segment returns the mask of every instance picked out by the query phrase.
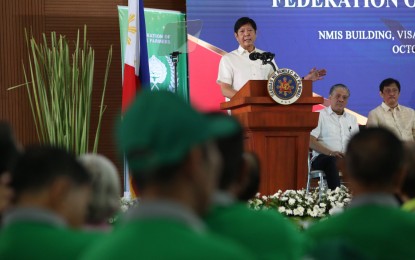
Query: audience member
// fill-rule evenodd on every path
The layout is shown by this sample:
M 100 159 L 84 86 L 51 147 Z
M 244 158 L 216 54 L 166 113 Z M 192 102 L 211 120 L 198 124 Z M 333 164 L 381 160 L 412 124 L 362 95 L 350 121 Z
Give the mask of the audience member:
M 250 54 L 254 52 L 262 53 L 265 52 L 255 47 L 255 43 L 257 30 L 257 26 L 254 20 L 248 17 L 241 17 L 235 22 L 234 29 L 234 35 L 239 45 L 238 49 L 224 55 L 221 59 L 219 66 L 219 70 L 217 82 L 221 88 L 224 97 L 231 98 L 244 86 L 247 81 L 252 80 L 268 80 L 274 71 L 272 66 L 269 64 L 263 64 L 261 60 L 252 60 L 249 58 Z M 326 74 L 326 69 L 318 70 L 314 67 L 306 77 L 305 75 L 305 79 L 314 81 L 322 79 Z M 278 68 L 273 58 L 271 58 L 271 61 L 277 69 Z
M 13 190 L 9 187 L 10 179 L 10 173 L 20 153 L 18 146 L 15 140 L 13 132 L 11 128 L 8 123 L 4 122 L 0 122 L 0 223 L 1 221 L 1 214 L 9 205 L 11 201 L 13 194 Z
M 402 208 L 407 211 L 415 212 L 415 142 L 406 142 L 405 145 L 407 155 L 406 158 L 406 175 L 401 188 L 400 193 L 400 197 L 403 203 Z
M 318 124 L 316 128 L 311 131 L 310 142 L 310 147 L 313 151 L 312 163 L 311 165 L 313 170 L 322 170 L 325 172 L 328 188 L 332 190 L 340 186 L 340 180 L 339 171 L 337 167 L 337 160 L 343 158 L 346 147 L 349 140 L 353 134 L 359 131 L 359 127 L 356 118 L 345 110 L 350 96 L 350 91 L 348 87 L 343 84 L 335 84 L 330 89 L 329 96 L 330 106 L 327 107 L 320 111 Z
M 1 215 L 1 213 L 8 208 L 13 197 L 13 191 L 10 187 L 9 185 L 10 183 L 10 175 L 9 173 L 5 173 L 0 175 L 0 217 Z M 1 227 L 1 222 L 0 225 Z M 1 221 L 1 217 L 0 218 Z
M 62 149 L 45 146 L 29 147 L 18 160 L 12 174 L 12 181 L 11 185 L 15 193 L 13 208 L 7 211 L 4 217 L 4 228 L 0 232 L 0 259 L 75 259 L 79 257 L 83 250 L 98 238 L 97 234 L 84 234 L 70 228 L 78 228 L 83 225 L 89 199 L 90 187 L 90 177 L 86 171 L 77 161 L 75 157 Z
M 120 208 L 121 185 L 116 167 L 108 158 L 98 154 L 83 154 L 78 159 L 88 172 L 91 175 L 92 183 L 91 199 L 88 206 L 88 210 L 86 218 L 86 229 L 109 230 L 111 226 L 108 221 L 110 217 L 114 217 L 119 212 Z
M 255 211 L 248 208 L 247 203 L 238 201 L 237 197 L 240 192 L 245 189 L 245 185 L 241 185 L 243 177 L 243 131 L 241 125 L 238 132 L 230 136 L 223 137 L 216 140 L 224 162 L 219 180 L 218 189 L 214 196 L 214 204 L 211 212 L 207 215 L 206 220 L 207 224 L 213 231 L 238 243 L 242 246 L 249 249 L 254 255 L 256 259 L 301 259 L 303 251 L 303 238 L 297 229 L 289 221 L 276 211 L 272 210 L 266 211 Z M 223 115 L 212 115 L 212 117 L 220 118 L 229 116 Z
M 221 161 L 217 148 L 211 140 L 234 133 L 238 127 L 230 120 L 209 118 L 197 112 L 175 95 L 165 91 L 156 92 L 142 91 L 124 115 L 117 132 L 118 144 L 121 151 L 126 157 L 135 183 L 141 194 L 139 205 L 128 213 L 120 224 L 106 240 L 93 248 L 85 255 L 85 259 L 239 259 L 250 258 L 248 253 L 236 244 L 209 233 L 200 218 L 207 210 L 214 187 Z
M 391 132 L 383 128 L 368 128 L 353 136 L 348 145 L 345 160 L 345 174 L 349 176 L 349 181 L 353 191 L 353 198 L 349 206 L 343 212 L 315 224 L 306 230 L 306 234 L 315 242 L 314 246 L 324 250 L 321 246 L 330 241 L 341 241 L 370 259 L 415 259 L 415 249 L 412 244 L 412 239 L 415 232 L 415 219 L 413 214 L 401 210 L 395 196 L 396 189 L 401 186 L 404 175 L 404 147 L 401 141 Z
M 255 195 L 259 192 L 260 178 L 260 162 L 258 156 L 253 152 L 244 152 L 243 156 L 244 164 L 244 169 L 245 177 L 241 183 L 241 187 L 237 195 L 237 199 L 240 201 L 245 202 L 255 197 Z
M 0 121 L 0 175 L 6 172 L 10 172 L 14 165 L 20 153 L 20 151 L 16 141 L 12 130 L 8 123 Z
M 415 113 L 414 109 L 400 105 L 398 104 L 401 88 L 400 83 L 398 80 L 391 78 L 387 78 L 381 82 L 379 87 L 381 96 L 383 100 L 382 104 L 369 112 L 367 124 L 368 127 L 375 127 L 380 126 L 388 128 L 398 136 L 402 141 L 415 141 Z

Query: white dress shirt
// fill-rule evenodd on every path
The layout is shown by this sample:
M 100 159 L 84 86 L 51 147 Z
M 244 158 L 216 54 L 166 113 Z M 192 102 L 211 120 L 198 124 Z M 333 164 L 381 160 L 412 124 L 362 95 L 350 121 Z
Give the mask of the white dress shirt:
M 249 52 L 239 46 L 238 49 L 224 55 L 221 59 L 219 66 L 218 76 L 217 83 L 223 83 L 230 84 L 232 88 L 238 91 L 250 80 L 268 80 L 274 71 L 271 65 L 267 64 L 263 65 L 261 60 L 257 60 L 253 61 L 249 59 Z M 254 51 L 255 52 L 263 53 L 263 51 L 255 48 Z M 273 60 L 274 65 L 278 68 Z
M 348 142 L 353 135 L 359 131 L 359 127 L 356 120 L 355 116 L 350 114 L 345 111 L 342 115 L 338 115 L 332 110 L 331 105 L 319 111 L 319 117 L 318 126 L 311 131 L 311 135 L 318 139 L 316 140 L 321 143 L 329 149 L 333 151 L 345 152 Z M 313 150 L 313 157 L 314 157 L 320 154 Z
M 382 104 L 369 112 L 367 126 L 377 127 L 380 126 L 387 128 L 397 135 L 397 137 L 404 141 L 411 141 L 415 140 L 415 111 L 411 108 L 399 105 L 395 108 L 391 108 L 382 101 Z

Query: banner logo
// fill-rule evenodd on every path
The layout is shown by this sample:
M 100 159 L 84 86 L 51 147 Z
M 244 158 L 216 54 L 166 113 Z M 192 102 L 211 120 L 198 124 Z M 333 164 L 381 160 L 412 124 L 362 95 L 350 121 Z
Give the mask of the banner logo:
M 282 68 L 274 72 L 268 81 L 267 88 L 269 94 L 272 99 L 278 103 L 284 105 L 289 105 L 295 102 L 301 95 L 303 86 L 302 85 L 302 81 L 300 76 L 294 71 L 286 68 Z

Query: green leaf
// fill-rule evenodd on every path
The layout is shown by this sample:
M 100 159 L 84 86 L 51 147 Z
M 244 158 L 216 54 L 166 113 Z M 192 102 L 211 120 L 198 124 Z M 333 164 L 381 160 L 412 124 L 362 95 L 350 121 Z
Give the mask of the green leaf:
M 29 102 L 38 138 L 40 143 L 55 145 L 62 147 L 78 155 L 89 152 L 89 142 L 94 70 L 94 51 L 87 39 L 87 28 L 85 24 L 83 36 L 82 46 L 79 29 L 73 51 L 71 52 L 67 38 L 62 35 L 57 36 L 56 32 L 51 32 L 49 41 L 44 33 L 41 42 L 37 43 L 33 35 L 29 36 L 25 28 L 25 33 L 28 56 L 28 69 L 23 63 L 23 71 L 25 83 L 10 87 L 9 91 L 23 86 L 27 88 Z M 97 152 L 102 120 L 106 107 L 104 103 L 107 82 L 112 55 L 112 47 L 111 45 L 108 55 L 98 117 L 98 123 L 94 138 L 93 152 Z

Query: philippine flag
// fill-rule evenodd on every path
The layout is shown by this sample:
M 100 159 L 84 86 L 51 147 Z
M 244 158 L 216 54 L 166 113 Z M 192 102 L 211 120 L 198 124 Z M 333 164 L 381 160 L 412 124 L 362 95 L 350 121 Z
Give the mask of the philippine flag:
M 148 88 L 150 85 L 150 81 L 148 59 L 148 55 L 146 37 L 146 33 L 144 11 L 143 0 L 128 0 L 128 36 L 125 54 L 123 87 L 122 98 L 122 111 L 124 112 L 134 99 L 138 90 L 144 88 Z
M 128 35 L 125 53 L 123 86 L 122 97 L 122 110 L 124 113 L 135 98 L 136 94 L 140 89 L 150 87 L 150 82 L 147 45 L 143 0 L 128 0 Z M 130 198 L 136 198 L 138 193 L 130 175 L 127 164 L 125 162 L 125 167 L 124 178 L 128 183 L 125 188 L 130 194 Z

